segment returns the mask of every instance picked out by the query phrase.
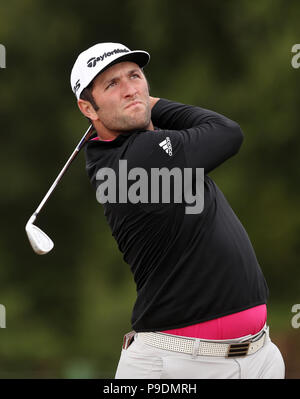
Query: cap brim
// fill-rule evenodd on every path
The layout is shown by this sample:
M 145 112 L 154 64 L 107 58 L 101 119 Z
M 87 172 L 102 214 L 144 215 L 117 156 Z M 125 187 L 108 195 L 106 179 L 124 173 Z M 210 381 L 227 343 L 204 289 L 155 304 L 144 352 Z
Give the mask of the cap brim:
M 113 65 L 118 64 L 118 63 L 128 61 L 136 63 L 141 68 L 143 68 L 149 63 L 150 59 L 150 54 L 144 51 L 136 50 L 137 51 L 132 51 L 129 53 L 123 55 L 114 60 L 103 68 L 99 73 L 99 74 L 103 72 Z

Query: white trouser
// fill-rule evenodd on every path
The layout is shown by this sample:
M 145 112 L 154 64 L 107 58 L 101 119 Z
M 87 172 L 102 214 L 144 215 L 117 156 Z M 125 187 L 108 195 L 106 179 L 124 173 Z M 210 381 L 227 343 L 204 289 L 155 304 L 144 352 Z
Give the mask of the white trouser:
M 194 356 L 190 354 L 181 353 L 157 348 L 144 343 L 137 333 L 132 344 L 126 349 L 122 349 L 122 351 L 115 378 L 118 379 L 283 379 L 285 375 L 285 365 L 281 354 L 278 348 L 270 339 L 268 330 L 263 347 L 253 354 L 242 357 L 235 357 L 231 358 L 211 356 Z

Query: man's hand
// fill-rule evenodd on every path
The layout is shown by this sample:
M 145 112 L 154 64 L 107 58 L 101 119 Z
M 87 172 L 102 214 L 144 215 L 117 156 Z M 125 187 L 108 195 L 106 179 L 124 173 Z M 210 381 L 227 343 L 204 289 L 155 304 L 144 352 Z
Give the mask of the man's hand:
M 151 97 L 150 95 L 150 100 L 151 110 L 155 104 L 161 99 L 159 98 Z

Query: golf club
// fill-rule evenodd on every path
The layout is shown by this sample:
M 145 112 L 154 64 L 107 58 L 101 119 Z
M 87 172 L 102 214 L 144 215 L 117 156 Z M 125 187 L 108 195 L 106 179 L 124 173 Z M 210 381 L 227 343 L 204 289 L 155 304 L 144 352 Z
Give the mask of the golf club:
M 91 124 L 71 155 L 46 194 L 39 205 L 35 211 L 29 219 L 25 227 L 26 232 L 30 243 L 33 249 L 37 254 L 41 255 L 46 254 L 51 251 L 54 246 L 53 241 L 39 228 L 34 224 L 38 215 L 55 189 L 61 179 L 70 165 L 84 145 L 89 139 L 93 133 L 94 129 Z

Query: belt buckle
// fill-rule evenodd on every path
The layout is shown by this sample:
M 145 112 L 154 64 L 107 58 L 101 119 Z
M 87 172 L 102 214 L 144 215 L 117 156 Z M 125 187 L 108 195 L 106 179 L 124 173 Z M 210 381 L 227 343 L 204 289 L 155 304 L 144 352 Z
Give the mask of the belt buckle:
M 245 342 L 241 343 L 236 343 L 230 344 L 226 357 L 243 357 L 247 355 L 250 346 L 250 342 Z

